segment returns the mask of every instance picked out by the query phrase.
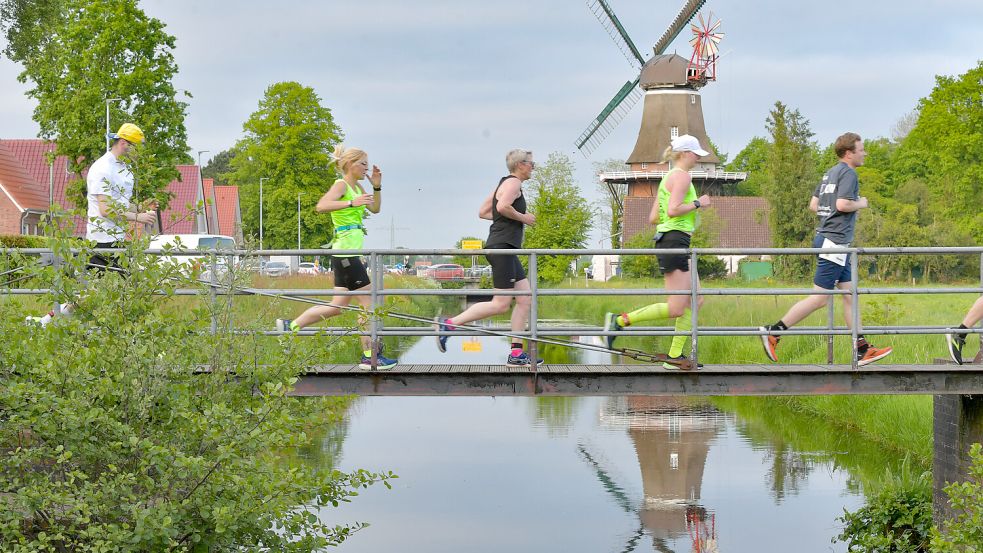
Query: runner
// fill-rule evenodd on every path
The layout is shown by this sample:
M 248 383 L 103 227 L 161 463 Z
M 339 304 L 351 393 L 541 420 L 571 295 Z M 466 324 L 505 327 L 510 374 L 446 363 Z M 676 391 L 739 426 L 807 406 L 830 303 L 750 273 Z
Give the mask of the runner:
M 535 166 L 531 151 L 516 149 L 507 153 L 506 162 L 509 175 L 501 178 L 496 188 L 484 201 L 479 210 L 479 217 L 492 221 L 485 245 L 486 249 L 521 249 L 525 224 L 533 226 L 536 222 L 535 214 L 527 213 L 526 201 L 521 188 L 522 183 L 530 178 Z M 506 313 L 511 307 L 513 296 L 496 296 L 489 301 L 476 303 L 459 315 L 450 318 L 436 317 L 434 327 L 439 332 L 452 331 L 459 325 L 464 325 L 474 321 Z M 530 290 L 530 285 L 517 255 L 486 255 L 492 270 L 493 285 L 496 290 Z M 513 333 L 525 330 L 529 317 L 531 302 L 531 296 L 514 296 L 516 303 L 511 316 L 511 328 Z M 508 366 L 527 366 L 531 364 L 531 360 L 518 339 L 513 338 L 507 360 Z M 446 352 L 447 335 L 437 335 L 438 351 Z
M 945 335 L 946 341 L 950 355 L 954 362 L 959 365 L 963 364 L 962 352 L 966 342 L 966 333 L 951 332 Z M 960 330 L 966 330 L 972 328 L 983 319 L 983 297 L 981 297 L 973 305 L 958 328 Z
M 87 175 L 87 214 L 86 239 L 95 243 L 95 248 L 120 248 L 125 246 L 126 229 L 122 221 L 132 221 L 146 225 L 156 223 L 156 213 L 151 210 L 144 210 L 132 203 L 134 188 L 134 177 L 127 163 L 136 153 L 134 147 L 144 142 L 144 132 L 133 123 L 124 123 L 116 133 L 109 134 L 112 141 L 110 149 L 92 164 Z M 88 267 L 102 273 L 109 269 L 122 272 L 117 257 L 96 252 L 89 258 Z M 53 310 L 41 318 L 29 317 L 27 319 L 45 326 L 55 317 Z M 76 304 L 63 304 L 59 314 L 68 315 L 73 313 Z
M 658 220 L 655 237 L 656 249 L 684 249 L 690 247 L 691 237 L 698 225 L 698 209 L 710 205 L 711 199 L 707 194 L 698 198 L 689 173 L 700 157 L 709 155 L 692 135 L 682 135 L 672 140 L 663 157 L 663 162 L 669 162 L 672 167 L 659 184 L 657 202 L 653 205 L 649 219 L 654 225 Z M 605 315 L 604 331 L 618 331 L 635 324 L 652 321 L 675 319 L 675 330 L 679 332 L 689 331 L 693 328 L 690 308 L 691 296 L 671 295 L 665 303 L 654 303 L 631 312 L 618 314 L 610 312 Z M 689 255 L 657 255 L 659 266 L 665 278 L 665 287 L 669 290 L 691 290 L 691 271 Z M 690 335 L 675 335 L 672 340 L 668 355 L 674 361 L 682 361 L 687 358 L 682 354 L 685 344 L 691 341 Z M 606 336 L 608 348 L 612 349 L 616 336 Z M 663 366 L 668 369 L 677 369 L 681 367 L 667 361 Z M 702 305 L 703 297 L 699 296 L 698 306 Z
M 812 196 L 809 207 L 819 218 L 817 233 L 812 244 L 813 248 L 849 247 L 854 238 L 857 211 L 868 207 L 868 199 L 859 195 L 859 182 L 855 168 L 863 165 L 866 153 L 860 136 L 851 131 L 838 137 L 833 146 L 840 161 L 826 173 Z M 851 289 L 851 270 L 849 254 L 819 254 L 814 279 L 814 290 Z M 816 294 L 799 301 L 778 321 L 771 325 L 760 327 L 761 331 L 786 330 L 827 304 L 827 296 Z M 870 345 L 862 335 L 858 335 L 856 345 L 858 365 L 863 366 L 888 356 L 892 351 L 892 347 L 878 348 Z M 777 362 L 776 350 L 781 336 L 762 334 L 761 339 L 765 352 L 771 361 Z M 851 298 L 844 294 L 843 301 L 845 323 L 852 328 L 853 322 Z
M 333 159 L 343 174 L 343 178 L 336 181 L 317 203 L 316 210 L 320 213 L 330 212 L 335 231 L 331 249 L 352 250 L 362 249 L 365 235 L 363 220 L 365 209 L 379 214 L 381 202 L 381 189 L 382 172 L 374 164 L 369 178 L 374 194 L 368 194 L 359 181 L 367 175 L 369 166 L 367 154 L 361 150 L 340 145 L 335 148 Z M 336 290 L 371 291 L 371 283 L 365 266 L 358 255 L 335 255 L 330 259 Z M 333 296 L 330 306 L 315 306 L 308 309 L 295 319 L 276 319 L 275 329 L 279 331 L 296 331 L 341 313 L 350 303 L 352 296 Z M 372 342 L 370 336 L 361 336 L 362 356 L 358 366 L 363 369 L 371 369 Z M 377 369 L 390 369 L 399 361 L 383 357 L 381 343 L 376 351 Z M 354 296 L 364 309 L 371 309 L 371 297 L 367 295 Z M 360 314 L 359 321 L 360 327 L 364 328 L 367 318 Z

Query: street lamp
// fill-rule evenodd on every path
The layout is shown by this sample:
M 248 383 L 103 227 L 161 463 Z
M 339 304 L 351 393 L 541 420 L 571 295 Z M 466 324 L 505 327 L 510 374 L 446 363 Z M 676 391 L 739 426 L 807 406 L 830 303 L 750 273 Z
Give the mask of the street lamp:
M 209 153 L 209 150 L 199 150 L 197 153 L 199 180 L 200 191 L 202 195 L 205 218 L 205 223 L 206 233 L 211 232 L 218 234 L 218 229 L 211 229 L 208 214 L 209 211 L 207 202 L 208 198 L 206 198 L 203 183 L 203 178 L 201 162 L 201 155 L 204 153 Z M 215 210 L 215 205 L 211 207 Z
M 260 245 L 260 250 L 263 251 L 263 181 L 270 179 L 267 177 L 263 177 L 259 179 L 260 184 L 259 191 L 259 211 Z
M 297 249 L 300 250 L 301 248 L 301 197 L 302 193 L 298 191 L 297 200 Z
M 106 108 L 105 120 L 106 122 L 106 151 L 108 152 L 110 149 L 110 102 L 118 102 L 124 100 L 121 98 L 108 98 L 105 100 Z

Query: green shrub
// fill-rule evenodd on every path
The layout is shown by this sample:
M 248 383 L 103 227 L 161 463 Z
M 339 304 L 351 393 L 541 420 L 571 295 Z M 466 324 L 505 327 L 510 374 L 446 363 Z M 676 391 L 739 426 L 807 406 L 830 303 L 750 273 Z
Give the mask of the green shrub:
M 47 238 L 43 236 L 31 235 L 0 235 L 0 247 L 19 248 L 42 248 L 47 247 Z
M 952 510 L 956 513 L 953 519 L 946 521 L 944 525 L 944 533 L 934 530 L 931 543 L 933 551 L 944 552 L 977 553 L 983 550 L 983 447 L 977 442 L 971 446 L 969 477 L 968 481 L 949 484 L 944 490 L 948 496 Z

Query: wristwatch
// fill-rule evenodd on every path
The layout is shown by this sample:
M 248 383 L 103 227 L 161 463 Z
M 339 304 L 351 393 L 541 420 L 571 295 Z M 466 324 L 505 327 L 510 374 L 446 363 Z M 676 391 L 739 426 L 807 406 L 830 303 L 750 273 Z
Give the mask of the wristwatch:
M 349 200 L 348 205 L 349 208 L 353 207 L 353 200 Z
M 377 188 L 375 187 L 373 187 L 373 190 L 376 191 L 381 191 L 381 186 Z
M 701 207 L 701 202 L 697 199 L 692 201 L 696 209 L 702 208 Z

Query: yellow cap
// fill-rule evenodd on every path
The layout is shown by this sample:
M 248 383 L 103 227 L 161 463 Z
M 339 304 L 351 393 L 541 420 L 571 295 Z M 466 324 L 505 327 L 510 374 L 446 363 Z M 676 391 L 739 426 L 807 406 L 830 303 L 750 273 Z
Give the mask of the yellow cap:
M 123 123 L 117 132 L 110 135 L 111 138 L 116 139 L 123 139 L 134 144 L 141 144 L 144 140 L 144 132 L 138 127 L 131 123 Z

